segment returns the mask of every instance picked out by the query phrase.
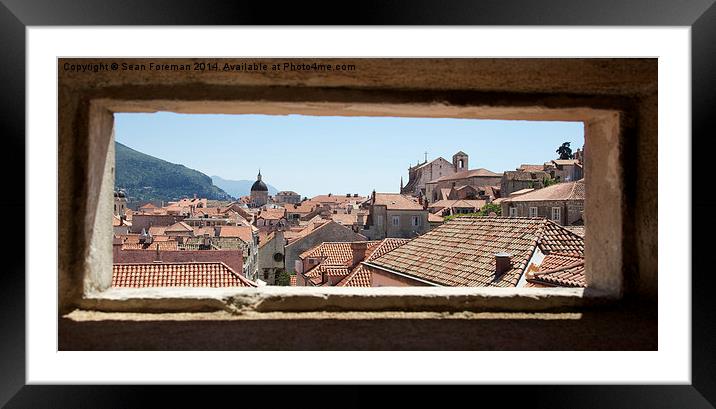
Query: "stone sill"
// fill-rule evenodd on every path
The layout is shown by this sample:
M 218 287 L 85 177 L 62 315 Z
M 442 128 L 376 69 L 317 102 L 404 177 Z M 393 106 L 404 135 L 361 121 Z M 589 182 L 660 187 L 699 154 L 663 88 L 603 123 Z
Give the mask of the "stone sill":
M 88 311 L 130 313 L 189 313 L 221 311 L 236 316 L 258 313 L 268 319 L 265 313 L 348 312 L 391 312 L 396 313 L 419 312 L 439 313 L 450 312 L 563 312 L 613 304 L 619 299 L 615 295 L 590 289 L 572 288 L 462 288 L 392 287 L 368 288 L 263 287 L 261 288 L 114 288 L 87 295 L 80 301 L 79 309 Z

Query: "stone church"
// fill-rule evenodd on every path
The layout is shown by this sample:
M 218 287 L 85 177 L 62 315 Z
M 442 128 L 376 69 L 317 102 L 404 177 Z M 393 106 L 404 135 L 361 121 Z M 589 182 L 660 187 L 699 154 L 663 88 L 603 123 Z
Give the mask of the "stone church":
M 251 207 L 260 207 L 267 204 L 268 200 L 268 189 L 267 185 L 263 182 L 260 170 L 257 176 L 257 179 L 251 187 L 250 191 L 251 203 Z
M 416 197 L 425 196 L 426 192 L 426 184 L 441 177 L 451 175 L 468 170 L 468 155 L 461 151 L 453 155 L 451 163 L 441 157 L 428 162 L 427 157 L 424 163 L 409 167 L 408 172 L 409 178 L 408 182 L 404 187 L 401 177 L 401 186 L 400 190 L 401 194 L 410 195 Z

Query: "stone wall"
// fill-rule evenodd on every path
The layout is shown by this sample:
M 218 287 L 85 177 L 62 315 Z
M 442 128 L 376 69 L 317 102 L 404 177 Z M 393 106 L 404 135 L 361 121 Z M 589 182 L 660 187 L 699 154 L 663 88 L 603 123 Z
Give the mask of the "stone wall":
M 269 241 L 260 244 L 258 251 L 258 271 L 259 277 L 269 285 L 275 285 L 279 273 L 285 269 L 285 239 L 282 231 L 276 231 Z M 273 257 L 277 254 L 281 255 L 279 262 Z
M 387 217 L 386 221 L 387 233 L 387 238 L 413 238 L 428 231 L 429 227 L 428 220 L 428 210 L 387 210 Z M 419 225 L 417 227 L 412 225 L 412 219 L 414 216 L 418 218 Z M 399 226 L 393 226 L 393 217 L 397 217 L 399 221 Z
M 551 201 L 511 202 L 502 202 L 502 215 L 506 216 L 510 215 L 509 208 L 516 208 L 517 212 L 516 217 L 530 217 L 529 209 L 533 207 L 537 207 L 537 217 L 543 217 L 552 220 L 552 207 L 559 207 L 561 210 L 561 219 L 558 224 L 565 225 L 571 225 L 575 222 L 583 217 L 584 205 L 584 200 L 573 200 L 563 201 Z

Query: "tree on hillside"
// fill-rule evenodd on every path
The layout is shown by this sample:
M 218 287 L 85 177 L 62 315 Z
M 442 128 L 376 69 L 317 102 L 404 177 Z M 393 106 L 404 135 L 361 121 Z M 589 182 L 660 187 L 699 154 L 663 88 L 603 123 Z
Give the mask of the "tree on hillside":
M 559 159 L 565 160 L 566 159 L 573 159 L 573 156 L 572 151 L 570 147 L 570 142 L 564 142 L 556 151 L 559 155 Z

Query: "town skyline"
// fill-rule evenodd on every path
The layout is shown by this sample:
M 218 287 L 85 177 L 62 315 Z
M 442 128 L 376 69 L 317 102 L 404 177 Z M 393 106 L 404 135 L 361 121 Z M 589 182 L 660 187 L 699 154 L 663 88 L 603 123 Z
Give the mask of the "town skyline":
M 515 169 L 523 163 L 540 163 L 556 157 L 555 149 L 564 142 L 570 142 L 574 151 L 584 145 L 584 130 L 581 122 L 509 121 L 441 118 L 351 117 L 315 117 L 300 115 L 279 116 L 259 115 L 192 115 L 161 112 L 154 114 L 118 114 L 115 123 L 117 141 L 140 152 L 199 171 L 207 175 L 232 180 L 254 180 L 260 168 L 264 181 L 279 189 L 293 191 L 307 197 L 331 193 L 338 195 L 347 193 L 368 194 L 373 190 L 380 192 L 398 192 L 401 175 L 407 184 L 407 168 L 427 160 L 443 157 L 449 161 L 454 153 L 461 150 L 470 155 L 469 169 L 484 168 L 498 173 Z

